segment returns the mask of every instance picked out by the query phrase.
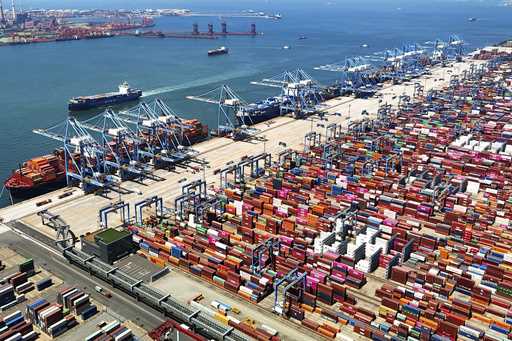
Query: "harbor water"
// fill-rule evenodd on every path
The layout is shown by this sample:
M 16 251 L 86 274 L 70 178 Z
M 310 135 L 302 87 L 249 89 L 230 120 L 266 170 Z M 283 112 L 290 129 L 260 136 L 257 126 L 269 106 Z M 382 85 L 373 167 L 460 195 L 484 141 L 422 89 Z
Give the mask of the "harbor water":
M 185 100 L 185 96 L 201 94 L 222 84 L 229 84 L 245 100 L 252 101 L 279 94 L 278 89 L 258 87 L 249 82 L 301 67 L 321 82 L 327 84 L 336 81 L 336 73 L 312 70 L 315 66 L 341 61 L 346 57 L 361 55 L 371 55 L 376 52 L 414 42 L 422 44 L 437 38 L 447 40 L 451 33 L 459 34 L 468 44 L 467 49 L 474 49 L 510 38 L 512 8 L 501 6 L 501 1 L 458 1 L 446 0 L 432 1 L 328 0 L 208 1 L 166 1 L 148 0 L 120 1 L 79 0 L 72 3 L 78 8 L 185 8 L 205 12 L 221 12 L 251 9 L 282 14 L 282 20 L 206 17 L 157 17 L 155 30 L 168 31 L 191 31 L 193 23 L 198 23 L 200 30 L 205 31 L 210 22 L 219 31 L 221 20 L 225 20 L 230 31 L 248 31 L 251 23 L 256 23 L 258 31 L 265 34 L 255 37 L 230 37 L 213 40 L 157 39 L 126 37 L 4 47 L 0 47 L 0 177 L 3 181 L 20 162 L 35 156 L 51 152 L 59 143 L 31 133 L 32 129 L 49 127 L 65 120 L 67 116 L 67 101 L 70 97 L 112 91 L 123 81 L 143 90 L 148 101 L 158 95 L 185 118 L 197 118 L 212 126 L 217 120 L 217 108 L 212 105 Z M 63 0 L 29 0 L 23 3 L 24 7 L 67 8 L 69 3 Z M 220 46 L 229 47 L 229 55 L 208 58 L 207 51 Z M 0 200 L 0 206 L 8 205 L 10 199 L 4 192 Z M 86 119 L 95 113 L 89 112 L 78 117 Z M 469 22 L 470 17 L 479 18 L 476 22 Z

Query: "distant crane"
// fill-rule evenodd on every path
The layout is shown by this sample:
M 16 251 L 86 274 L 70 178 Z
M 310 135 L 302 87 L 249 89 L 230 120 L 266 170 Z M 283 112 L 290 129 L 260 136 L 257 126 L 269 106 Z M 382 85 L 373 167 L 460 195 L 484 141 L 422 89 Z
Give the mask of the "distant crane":
M 439 63 L 443 63 L 446 61 L 447 57 L 447 52 L 446 50 L 448 46 L 448 44 L 440 39 L 436 39 L 434 45 L 432 54 L 432 58 L 433 62 Z
M 461 61 L 464 54 L 464 47 L 465 43 L 463 39 L 457 35 L 456 34 L 452 34 L 449 38 L 448 45 L 449 43 L 449 49 L 451 50 L 453 58 L 457 61 Z
M 464 47 L 466 44 L 464 40 L 459 36 L 455 34 L 451 34 L 447 41 L 440 39 L 436 39 L 435 42 L 427 42 L 424 44 L 430 45 L 430 49 L 432 49 L 430 56 L 432 60 L 437 63 L 444 63 L 449 60 L 453 60 L 460 61 L 465 53 L 465 49 Z
M 376 71 L 375 65 L 372 64 L 372 59 L 366 57 L 358 56 L 357 57 L 347 58 L 342 62 L 338 63 L 324 65 L 314 68 L 317 70 L 336 72 L 341 73 L 341 93 L 344 94 L 352 93 L 359 97 L 366 98 L 374 95 L 376 91 L 376 86 L 372 76 Z
M 383 66 L 384 71 L 381 75 L 383 79 L 387 79 L 391 80 L 395 83 L 399 83 L 413 79 L 418 77 L 425 73 L 425 66 L 427 63 L 429 58 L 429 54 L 426 46 L 421 46 L 418 44 L 414 43 L 412 44 L 405 44 L 400 48 L 393 48 L 395 49 L 385 51 L 381 63 Z
M 281 88 L 281 95 L 282 99 L 281 108 L 281 114 L 286 114 L 292 111 L 296 118 L 302 118 L 308 115 L 314 114 L 321 110 L 320 105 L 323 101 L 322 94 L 324 88 L 310 75 L 302 69 L 298 69 L 294 71 L 286 71 L 280 74 L 270 78 L 266 78 L 260 81 L 253 81 L 251 84 L 277 88 Z
M 5 15 L 4 12 L 2 0 L 0 0 L 0 27 L 5 27 L 6 25 Z
M 12 0 L 12 22 L 14 26 L 16 23 L 16 13 L 15 4 L 15 0 Z

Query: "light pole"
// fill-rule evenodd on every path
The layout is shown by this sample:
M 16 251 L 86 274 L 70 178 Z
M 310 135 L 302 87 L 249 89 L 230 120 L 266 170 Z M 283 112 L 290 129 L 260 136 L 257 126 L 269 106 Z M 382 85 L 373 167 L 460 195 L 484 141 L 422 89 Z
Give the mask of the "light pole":
M 322 128 L 325 128 L 325 140 L 327 143 L 327 128 L 324 124 L 320 124 L 320 123 L 315 126 Z
M 211 167 L 206 160 L 202 160 L 205 161 L 202 164 L 202 174 L 203 182 L 206 183 L 206 168 L 210 169 Z
M 287 144 L 285 142 L 280 141 L 278 142 L 278 146 L 279 146 L 283 148 L 283 151 L 281 151 L 280 153 L 279 151 L 278 158 L 278 164 L 280 168 L 281 166 L 281 155 L 284 150 L 285 149 L 287 148 Z

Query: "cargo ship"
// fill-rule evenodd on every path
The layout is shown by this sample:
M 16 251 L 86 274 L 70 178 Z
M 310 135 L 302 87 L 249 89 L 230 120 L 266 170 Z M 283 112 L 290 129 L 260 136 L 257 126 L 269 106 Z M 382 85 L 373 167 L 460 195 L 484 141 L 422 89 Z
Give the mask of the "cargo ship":
M 91 96 L 87 96 L 75 97 L 69 100 L 68 107 L 70 111 L 75 111 L 86 110 L 98 107 L 113 105 L 136 100 L 142 96 L 142 90 L 136 89 L 131 88 L 127 82 L 123 82 L 119 87 L 119 91 L 115 92 L 100 94 Z
M 65 162 L 63 149 L 58 149 L 52 154 L 38 157 L 28 160 L 18 169 L 13 171 L 10 177 L 4 183 L 5 187 L 10 193 L 12 198 L 25 199 L 37 196 L 66 186 Z
M 222 46 L 222 47 L 216 49 L 210 50 L 208 52 L 208 56 L 213 56 L 225 54 L 228 54 L 229 51 L 227 47 Z
M 203 124 L 197 119 L 192 119 L 188 120 L 183 120 L 182 123 L 184 127 L 183 132 L 183 136 L 177 139 L 181 145 L 188 146 L 203 141 L 208 138 L 209 133 L 208 132 L 208 126 Z
M 239 110 L 236 114 L 236 118 L 239 124 L 244 125 L 251 125 L 255 124 L 280 116 L 281 112 L 281 107 L 282 99 L 279 97 L 273 97 L 265 99 L 266 100 L 250 104 L 246 106 Z

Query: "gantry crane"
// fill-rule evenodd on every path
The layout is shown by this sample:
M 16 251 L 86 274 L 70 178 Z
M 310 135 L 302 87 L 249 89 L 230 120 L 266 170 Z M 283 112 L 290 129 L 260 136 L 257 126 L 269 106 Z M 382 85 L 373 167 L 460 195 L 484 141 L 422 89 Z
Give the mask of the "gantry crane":
M 324 65 L 314 68 L 317 70 L 336 72 L 341 73 L 341 94 L 353 94 L 357 97 L 365 98 L 373 96 L 377 90 L 377 81 L 374 76 L 377 70 L 371 59 L 360 56 L 347 58 L 343 61 L 344 62 Z
M 217 130 L 211 133 L 214 135 L 231 137 L 236 140 L 241 140 L 256 134 L 257 130 L 248 126 L 253 124 L 250 115 L 246 115 L 247 102 L 242 99 L 234 90 L 227 85 L 222 85 L 203 94 L 195 96 L 187 96 L 187 99 L 218 105 L 217 116 Z
M 281 114 L 286 114 L 292 112 L 296 118 L 303 118 L 309 115 L 315 114 L 323 109 L 321 104 L 323 101 L 322 93 L 326 89 L 310 75 L 301 68 L 291 72 L 287 71 L 273 77 L 264 79 L 260 81 L 253 81 L 251 84 L 277 88 L 281 88 Z
M 449 58 L 454 60 L 457 61 L 461 61 L 463 56 L 464 56 L 465 50 L 464 45 L 465 47 L 465 41 L 459 36 L 455 34 L 451 34 L 448 41 L 449 47 L 448 46 L 449 54 Z
M 194 154 L 192 149 L 185 148 L 180 142 L 186 139 L 184 132 L 184 126 L 181 119 L 166 105 L 162 101 L 157 99 L 149 106 L 145 101 L 130 109 L 122 111 L 117 114 L 122 121 L 133 125 L 137 135 L 145 141 L 145 150 L 140 149 L 138 153 L 152 159 L 155 167 L 160 167 L 172 165 L 188 159 Z
M 110 158 L 104 161 L 107 172 L 112 173 L 117 172 L 118 176 L 123 180 L 132 179 L 137 179 L 141 180 L 150 174 L 151 170 L 148 166 L 144 164 L 139 151 L 143 151 L 145 142 L 120 119 L 111 109 L 107 110 L 83 122 L 82 126 L 91 131 L 99 134 L 104 149 L 108 151 Z
M 68 185 L 80 183 L 85 193 L 89 193 L 97 189 L 104 188 L 119 180 L 107 171 L 106 163 L 108 162 L 109 154 L 102 144 L 95 140 L 83 125 L 73 117 L 70 117 L 63 122 L 49 128 L 32 130 L 35 133 L 53 139 L 62 143 L 64 151 L 65 159 L 66 180 Z

